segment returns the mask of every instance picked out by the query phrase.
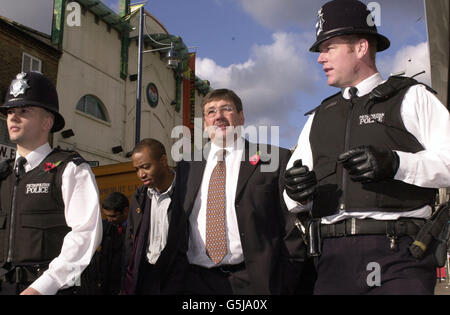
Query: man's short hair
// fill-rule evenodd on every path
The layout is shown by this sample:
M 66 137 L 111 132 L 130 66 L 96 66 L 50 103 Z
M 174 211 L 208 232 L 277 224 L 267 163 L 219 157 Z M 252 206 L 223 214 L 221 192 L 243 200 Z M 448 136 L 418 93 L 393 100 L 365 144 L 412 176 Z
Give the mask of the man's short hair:
M 155 139 L 151 138 L 145 138 L 140 141 L 135 147 L 132 152 L 132 154 L 134 154 L 138 152 L 140 152 L 146 147 L 149 149 L 150 153 L 154 159 L 158 159 L 162 157 L 164 155 L 166 155 L 166 151 L 164 145 L 159 141 Z
M 355 43 L 361 39 L 364 39 L 368 41 L 369 45 L 369 51 L 370 57 L 373 62 L 375 62 L 378 44 L 376 36 L 368 34 L 350 34 L 348 35 L 343 35 L 343 37 L 347 39 L 351 43 Z
M 107 196 L 102 203 L 102 207 L 107 210 L 113 210 L 118 212 L 123 213 L 125 208 L 129 207 L 129 201 L 125 195 L 119 192 L 113 192 Z
M 204 106 L 208 103 L 213 101 L 224 100 L 232 102 L 235 106 L 238 113 L 242 111 L 243 108 L 241 99 L 240 99 L 234 91 L 227 89 L 217 89 L 210 92 L 203 98 L 202 104 L 202 108 L 204 111 Z

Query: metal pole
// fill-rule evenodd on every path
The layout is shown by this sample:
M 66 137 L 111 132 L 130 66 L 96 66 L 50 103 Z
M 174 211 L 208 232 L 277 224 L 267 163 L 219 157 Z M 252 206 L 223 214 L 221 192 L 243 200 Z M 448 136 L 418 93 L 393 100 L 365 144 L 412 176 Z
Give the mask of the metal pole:
M 142 59 L 143 55 L 142 51 L 143 45 L 143 34 L 144 12 L 144 6 L 139 8 L 139 28 L 138 51 L 138 71 L 137 88 L 136 111 L 136 117 L 135 144 L 138 144 L 140 141 L 141 119 L 141 108 L 142 86 Z

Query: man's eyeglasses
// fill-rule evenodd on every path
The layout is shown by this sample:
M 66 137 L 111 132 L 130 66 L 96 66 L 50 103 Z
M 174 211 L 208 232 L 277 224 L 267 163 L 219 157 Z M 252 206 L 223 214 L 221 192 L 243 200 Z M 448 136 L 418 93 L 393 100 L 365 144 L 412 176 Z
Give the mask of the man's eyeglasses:
M 228 114 L 234 111 L 234 107 L 230 105 L 225 105 L 221 107 L 217 109 L 218 108 L 212 107 L 207 109 L 205 113 L 205 116 L 209 118 L 213 118 L 217 113 L 219 111 L 223 114 Z

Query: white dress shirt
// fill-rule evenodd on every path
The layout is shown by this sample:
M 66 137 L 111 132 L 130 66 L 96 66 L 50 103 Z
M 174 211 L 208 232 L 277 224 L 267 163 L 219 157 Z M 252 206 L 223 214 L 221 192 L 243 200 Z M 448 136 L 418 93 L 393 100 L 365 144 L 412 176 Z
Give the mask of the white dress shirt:
M 199 193 L 197 194 L 189 220 L 190 224 L 189 246 L 187 256 L 190 264 L 194 264 L 208 268 L 216 266 L 206 254 L 206 212 L 209 182 L 212 172 L 216 165 L 218 160 L 217 153 L 223 149 L 228 150 L 225 157 L 226 173 L 226 226 L 227 248 L 227 254 L 218 265 L 238 264 L 244 261 L 243 252 L 241 244 L 240 237 L 235 208 L 235 198 L 240 167 L 242 157 L 244 153 L 245 143 L 242 138 L 238 138 L 234 143 L 227 147 L 223 148 L 219 147 L 212 142 L 210 151 L 208 155 Z
M 448 111 L 437 98 L 422 85 L 414 85 L 407 90 L 401 105 L 401 117 L 407 131 L 413 135 L 425 149 L 416 153 L 396 151 L 400 159 L 399 168 L 394 179 L 418 186 L 432 188 L 450 187 L 450 116 Z M 377 211 L 367 212 L 348 212 L 341 210 L 335 215 L 322 218 L 322 223 L 328 224 L 352 217 L 361 219 L 368 218 L 383 220 L 395 220 L 402 217 L 428 218 L 431 214 L 430 205 L 416 210 L 405 212 L 381 212 Z M 294 161 L 301 158 L 303 164 L 313 170 L 313 160 L 309 137 L 314 115 L 313 113 L 307 121 L 299 137 L 298 144 L 296 149 L 288 162 L 287 169 L 293 166 Z M 357 96 L 363 96 L 369 93 L 377 86 L 385 82 L 378 72 L 356 85 L 358 91 Z M 292 200 L 284 190 L 283 196 L 288 207 L 294 213 L 311 210 L 312 202 L 302 205 Z M 348 87 L 341 90 L 344 98 L 349 99 Z
M 150 264 L 155 264 L 166 245 L 169 225 L 168 213 L 168 209 L 171 203 L 171 196 L 173 189 L 173 185 L 175 181 L 175 177 L 170 187 L 164 192 L 160 192 L 156 189 L 151 188 L 147 190 L 147 194 L 151 201 L 150 221 L 149 236 L 149 244 L 146 255 L 147 259 Z
M 56 294 L 58 290 L 70 287 L 76 285 L 82 272 L 90 262 L 93 255 L 100 244 L 102 236 L 102 225 L 98 190 L 95 178 L 88 164 L 84 163 L 77 167 L 73 162 L 69 162 L 66 167 L 62 175 L 62 184 L 61 188 L 62 196 L 65 206 L 64 212 L 67 225 L 72 229 L 67 233 L 64 239 L 60 254 L 54 259 L 50 263 L 48 270 L 43 273 L 36 281 L 31 284 L 31 287 L 45 295 L 49 295 Z M 29 153 L 26 157 L 27 163 L 23 166 L 27 173 L 37 167 L 52 150 L 49 144 L 47 143 Z M 17 152 L 16 160 L 20 157 Z

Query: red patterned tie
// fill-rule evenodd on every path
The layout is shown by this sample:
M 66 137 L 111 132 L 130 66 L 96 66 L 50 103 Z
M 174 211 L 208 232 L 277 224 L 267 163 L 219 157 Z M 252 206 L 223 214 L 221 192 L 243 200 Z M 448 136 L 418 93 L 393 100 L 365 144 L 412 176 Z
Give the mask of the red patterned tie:
M 206 250 L 208 255 L 215 264 L 220 263 L 227 254 L 226 229 L 226 195 L 225 191 L 226 187 L 226 171 L 225 160 L 226 150 L 218 152 L 218 161 L 211 175 L 209 186 L 207 204 L 206 227 Z

